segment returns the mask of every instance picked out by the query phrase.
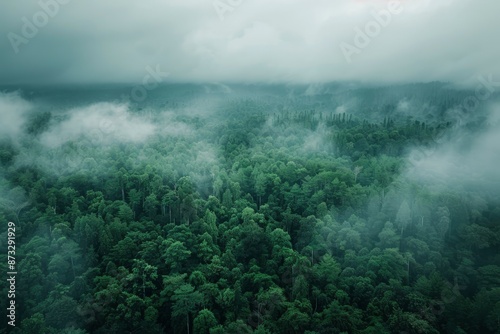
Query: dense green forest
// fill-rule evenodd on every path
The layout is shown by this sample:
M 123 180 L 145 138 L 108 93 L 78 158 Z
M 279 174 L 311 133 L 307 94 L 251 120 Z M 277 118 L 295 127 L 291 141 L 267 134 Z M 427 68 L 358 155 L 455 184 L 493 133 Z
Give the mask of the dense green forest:
M 120 93 L 130 91 L 129 87 L 28 88 L 16 93 L 7 88 L 0 98 L 26 111 L 19 114 L 18 129 L 0 133 L 0 209 L 2 256 L 0 271 L 7 273 L 7 221 L 16 223 L 17 280 L 16 285 L 16 327 L 11 331 L 3 320 L 1 333 L 160 333 L 231 334 L 242 333 L 277 334 L 500 333 L 500 202 L 497 142 L 491 142 L 499 128 L 498 117 L 491 116 L 499 94 L 472 110 L 462 103 L 473 91 L 453 89 L 442 82 L 388 87 L 334 84 L 317 86 L 277 86 L 167 85 L 150 92 L 145 102 L 120 101 Z M 8 295 L 8 286 L 2 285 L 1 296 Z M 2 309 L 9 307 L 2 296 Z

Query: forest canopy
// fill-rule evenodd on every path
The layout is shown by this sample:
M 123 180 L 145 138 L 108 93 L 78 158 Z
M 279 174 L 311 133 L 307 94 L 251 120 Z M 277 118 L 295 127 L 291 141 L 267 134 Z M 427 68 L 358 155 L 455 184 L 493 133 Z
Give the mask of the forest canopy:
M 17 253 L 16 327 L 11 333 L 257 333 L 261 334 L 386 333 L 500 333 L 500 207 L 499 94 L 473 108 L 464 101 L 475 92 L 457 89 L 442 82 L 370 87 L 359 84 L 275 85 L 165 84 L 150 92 L 143 102 L 124 101 L 119 97 L 130 90 L 129 86 L 29 87 L 18 90 L 5 87 L 0 94 L 0 105 L 10 117 L 0 124 L 0 222 L 15 222 Z M 7 229 L 1 229 L 2 257 L 0 268 L 7 273 Z M 2 285 L 2 296 L 8 295 L 8 286 Z M 8 301 L 2 298 L 2 308 L 6 310 Z M 1 332 L 8 333 L 3 320 Z

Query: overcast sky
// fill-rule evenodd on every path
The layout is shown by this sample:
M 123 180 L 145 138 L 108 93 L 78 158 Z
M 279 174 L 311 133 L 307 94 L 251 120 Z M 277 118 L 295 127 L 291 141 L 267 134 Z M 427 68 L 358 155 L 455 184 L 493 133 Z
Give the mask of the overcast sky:
M 45 15 L 39 1 L 0 1 L 0 84 L 43 83 L 141 82 L 148 73 L 147 67 L 170 73 L 168 81 L 237 82 L 314 82 L 352 80 L 392 82 L 425 82 L 437 80 L 473 84 L 479 74 L 490 75 L 500 82 L 500 26 L 498 19 L 500 0 L 404 0 L 388 20 L 384 27 L 375 22 L 374 13 L 388 10 L 389 2 L 381 0 L 157 0 L 134 1 L 114 0 L 65 0 L 68 4 L 60 4 L 54 16 Z M 371 29 L 368 46 L 355 42 L 356 29 Z M 35 32 L 29 29 L 31 22 L 40 25 Z M 40 3 L 52 3 L 57 0 L 41 0 Z

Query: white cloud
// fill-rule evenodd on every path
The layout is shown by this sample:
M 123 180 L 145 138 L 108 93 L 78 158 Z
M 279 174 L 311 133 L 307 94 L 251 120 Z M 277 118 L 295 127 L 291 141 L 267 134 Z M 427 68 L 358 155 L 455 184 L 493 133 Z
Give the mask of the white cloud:
M 23 125 L 25 120 L 24 115 L 33 107 L 30 103 L 22 98 L 19 93 L 15 92 L 11 93 L 4 93 L 0 92 L 0 138 L 5 137 L 15 138 L 21 134 Z
M 122 142 L 140 142 L 145 140 L 150 136 L 154 134 L 156 129 L 155 125 L 144 119 L 129 112 L 127 105 L 122 104 L 104 103 L 98 103 L 86 107 L 68 111 L 69 118 L 59 123 L 41 136 L 40 141 L 45 145 L 49 147 L 57 147 L 68 141 L 74 141 L 79 139 L 84 136 L 97 144 L 110 144 L 117 141 Z
M 435 149 L 423 150 L 414 150 L 410 155 L 409 160 L 412 166 L 408 171 L 407 175 L 411 178 L 430 185 L 437 185 L 444 184 L 448 186 L 457 187 L 467 185 L 497 187 L 500 183 L 500 175 L 498 167 L 500 163 L 500 124 L 497 117 L 499 109 L 493 106 L 491 115 L 488 121 L 489 127 L 478 133 L 469 133 L 462 128 L 456 129 L 448 139 L 442 141 Z
M 456 82 L 468 81 L 479 73 L 499 73 L 500 45 L 494 42 L 497 38 L 497 14 L 500 8 L 500 3 L 495 1 L 449 0 L 406 0 L 401 2 L 404 9 L 401 14 L 393 15 L 389 24 L 358 54 L 354 54 L 351 64 L 347 63 L 339 46 L 341 42 L 353 44 L 356 26 L 362 29 L 374 19 L 372 12 L 388 9 L 388 2 L 365 0 L 281 0 L 271 1 L 259 0 L 245 1 L 227 12 L 222 22 L 210 1 L 180 0 L 155 0 L 125 3 L 115 0 L 102 2 L 90 1 L 83 2 L 73 1 L 61 8 L 28 44 L 20 46 L 19 55 L 14 53 L 7 38 L 0 40 L 0 68 L 3 83 L 41 82 L 138 82 L 143 79 L 145 66 L 160 64 L 162 69 L 171 73 L 169 80 L 180 81 L 244 81 L 251 82 L 260 81 L 311 82 L 341 80 L 386 81 L 427 81 L 440 80 Z M 30 17 L 40 9 L 37 1 L 25 2 L 4 2 L 0 17 L 1 31 L 21 33 L 23 16 Z

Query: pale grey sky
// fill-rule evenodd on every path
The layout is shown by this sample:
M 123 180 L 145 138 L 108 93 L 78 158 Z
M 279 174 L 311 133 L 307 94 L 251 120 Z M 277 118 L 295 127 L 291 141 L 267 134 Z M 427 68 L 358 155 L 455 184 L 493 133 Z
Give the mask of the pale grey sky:
M 99 0 L 29 0 L 25 1 L 1 1 L 0 6 L 0 84 L 45 83 L 141 82 L 147 73 L 146 66 L 157 67 L 169 74 L 168 81 L 221 82 L 316 82 L 346 80 L 381 82 L 447 81 L 474 84 L 479 74 L 491 74 L 500 82 L 500 51 L 498 14 L 500 10 L 500 2 L 495 0 L 406 0 L 393 7 L 386 0 L 149 0 L 145 1 Z M 359 36 L 358 30 L 363 31 L 366 36 Z M 381 13 L 377 24 L 376 13 Z

